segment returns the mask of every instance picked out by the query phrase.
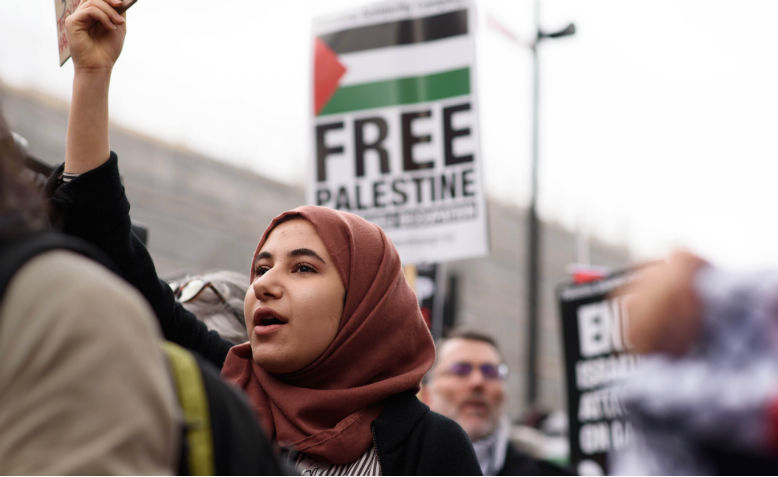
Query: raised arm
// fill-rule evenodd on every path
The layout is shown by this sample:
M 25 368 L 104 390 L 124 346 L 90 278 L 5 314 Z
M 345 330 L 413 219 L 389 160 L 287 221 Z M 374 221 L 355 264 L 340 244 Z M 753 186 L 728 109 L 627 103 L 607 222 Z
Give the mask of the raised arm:
M 110 152 L 108 132 L 108 93 L 112 69 L 121 52 L 126 32 L 126 21 L 114 8 L 122 5 L 122 0 L 85 0 L 67 19 L 65 28 L 74 68 L 74 79 L 68 127 L 65 163 L 65 173 L 81 173 L 94 169 L 108 160 Z
M 46 185 L 51 222 L 65 233 L 79 237 L 98 247 L 113 261 L 122 277 L 140 291 L 155 312 L 165 338 L 197 352 L 220 368 L 232 343 L 225 340 L 177 303 L 168 285 L 158 277 L 152 258 L 143 244 L 131 231 L 130 206 L 120 179 L 117 156 L 110 150 L 108 136 L 108 90 L 112 68 L 121 51 L 125 32 L 124 18 L 112 8 L 121 4 L 121 0 L 87 0 L 66 20 L 66 29 L 74 64 L 73 95 L 69 120 L 65 164 L 55 170 Z M 64 172 L 78 175 L 71 181 L 59 181 Z

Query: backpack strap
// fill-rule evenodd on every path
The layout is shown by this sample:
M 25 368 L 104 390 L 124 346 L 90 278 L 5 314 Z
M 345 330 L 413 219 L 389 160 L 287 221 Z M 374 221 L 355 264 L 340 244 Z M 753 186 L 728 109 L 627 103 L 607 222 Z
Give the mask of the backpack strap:
M 98 262 L 116 274 L 116 267 L 100 250 L 88 243 L 78 238 L 51 231 L 39 231 L 22 234 L 17 236 L 0 238 L 0 301 L 7 286 L 15 274 L 25 263 L 41 253 L 57 249 L 72 251 Z
M 190 352 L 171 342 L 163 341 L 161 345 L 168 359 L 178 398 L 179 404 L 184 414 L 185 426 L 184 432 L 186 441 L 188 470 L 191 475 L 214 475 L 213 439 L 209 407 L 202 378 L 198 364 Z

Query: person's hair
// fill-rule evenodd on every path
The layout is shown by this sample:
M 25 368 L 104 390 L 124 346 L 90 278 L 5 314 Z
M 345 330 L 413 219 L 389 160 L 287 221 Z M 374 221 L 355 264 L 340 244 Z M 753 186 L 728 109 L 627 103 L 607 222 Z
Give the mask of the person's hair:
M 483 342 L 490 345 L 495 348 L 501 360 L 503 359 L 501 351 L 495 339 L 491 336 L 482 332 L 469 329 L 454 329 L 446 335 L 439 345 L 440 347 L 446 342 L 453 339 L 460 339 Z
M 249 278 L 243 274 L 228 270 L 220 270 L 197 275 L 188 275 L 177 281 L 180 287 L 194 280 L 200 280 L 205 283 L 210 283 L 218 292 L 219 296 L 206 286 L 196 298 L 182 303 L 184 307 L 198 317 L 210 329 L 215 331 L 223 338 L 237 345 L 249 340 L 244 320 L 244 298 L 249 286 Z
M 24 163 L 25 154 L 18 145 L 7 123 L 0 107 L 0 236 L 6 237 L 44 228 L 47 223 L 47 216 L 45 206 L 41 192 L 29 176 L 25 176 Z

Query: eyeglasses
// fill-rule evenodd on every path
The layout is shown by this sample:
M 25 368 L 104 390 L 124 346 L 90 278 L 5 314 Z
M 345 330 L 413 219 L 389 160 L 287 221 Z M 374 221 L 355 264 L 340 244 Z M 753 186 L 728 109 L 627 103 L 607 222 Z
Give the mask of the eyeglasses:
M 485 379 L 490 380 L 502 380 L 506 378 L 508 373 L 508 367 L 504 363 L 498 364 L 486 363 L 476 366 L 471 363 L 465 362 L 455 362 L 446 369 L 445 373 L 461 377 L 467 377 L 476 367 L 480 370 Z

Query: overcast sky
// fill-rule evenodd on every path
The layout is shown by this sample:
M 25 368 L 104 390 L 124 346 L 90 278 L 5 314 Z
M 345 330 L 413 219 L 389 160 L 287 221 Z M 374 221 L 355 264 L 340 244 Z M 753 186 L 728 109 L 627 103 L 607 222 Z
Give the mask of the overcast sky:
M 685 246 L 727 267 L 778 266 L 778 2 L 771 0 L 720 1 L 700 0 L 600 1 L 554 0 L 541 2 L 541 26 L 550 31 L 575 22 L 576 36 L 541 44 L 540 208 L 543 217 L 631 247 L 639 258 L 659 257 L 675 246 Z M 286 182 L 301 184 L 309 166 L 311 29 L 312 17 L 366 3 L 353 0 L 269 1 L 141 0 L 128 13 L 129 31 L 111 89 L 111 118 L 127 126 Z M 530 39 L 534 26 L 534 1 L 476 0 L 479 21 L 476 32 L 482 154 L 487 193 L 500 200 L 526 205 L 529 199 L 531 143 L 531 50 L 488 25 L 488 16 L 496 19 L 520 38 Z M 73 65 L 58 66 L 54 0 L 1 0 L 0 5 L 0 80 L 12 86 L 39 89 L 68 101 Z

